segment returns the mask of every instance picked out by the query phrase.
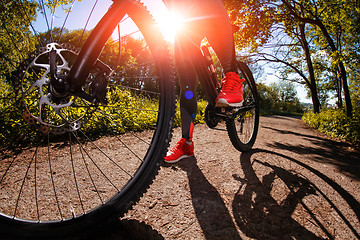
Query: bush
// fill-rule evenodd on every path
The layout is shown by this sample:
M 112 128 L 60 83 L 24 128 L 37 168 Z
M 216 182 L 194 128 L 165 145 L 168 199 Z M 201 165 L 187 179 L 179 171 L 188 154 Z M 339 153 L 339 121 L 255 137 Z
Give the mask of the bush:
M 89 115 L 90 117 L 82 126 L 82 131 L 88 135 L 99 136 L 115 132 L 120 133 L 131 131 L 142 131 L 156 125 L 157 117 L 158 101 L 147 94 L 138 94 L 131 91 L 117 88 L 114 88 L 108 93 L 109 107 L 104 107 L 100 106 L 97 110 Z M 13 91 L 9 89 L 6 94 L 0 95 L 0 143 L 2 146 L 15 147 L 21 144 L 26 144 L 36 141 L 39 130 L 25 121 L 22 116 L 25 111 L 20 102 L 15 100 L 20 98 L 16 97 Z M 75 107 L 66 112 L 70 116 L 82 116 L 81 109 Z M 153 111 L 143 111 L 142 109 L 155 110 Z M 49 136 L 57 138 L 59 136 Z
M 207 103 L 207 101 L 202 99 L 197 101 L 197 112 L 196 117 L 194 121 L 194 124 L 202 123 L 206 122 L 204 120 L 205 110 Z M 179 101 L 177 101 L 176 106 L 176 111 L 175 116 L 174 127 L 177 127 L 181 125 L 181 119 L 180 110 L 180 106 Z
M 150 96 L 146 94 L 139 94 L 132 91 L 118 88 L 114 88 L 108 93 L 109 107 L 105 107 L 99 106 L 98 110 L 91 115 L 91 118 L 82 125 L 82 131 L 88 135 L 97 136 L 105 135 L 111 132 L 123 133 L 130 131 L 142 131 L 156 124 L 157 118 L 157 111 L 143 111 L 140 109 L 158 109 L 158 102 Z M 7 84 L 2 86 L 3 92 L 0 96 L 0 145 L 9 147 L 10 146 L 15 147 L 21 144 L 26 144 L 36 141 L 39 130 L 26 122 L 22 116 L 24 109 L 15 107 L 21 103 L 15 100 L 16 98 L 14 92 Z M 199 100 L 198 105 L 197 114 L 194 123 L 204 123 L 204 114 L 207 103 L 205 100 Z M 179 103 L 177 105 L 175 120 L 175 126 L 180 126 L 181 123 Z M 78 111 L 80 112 L 68 112 L 69 115 L 74 115 L 81 116 L 81 113 L 79 109 L 74 108 L 70 111 Z
M 328 109 L 321 112 L 322 113 L 315 114 L 311 112 L 308 112 L 303 115 L 302 119 L 305 123 L 318 130 L 324 133 L 333 137 L 338 137 L 342 139 L 350 142 L 357 145 L 360 144 L 360 113 L 359 108 L 356 108 L 352 117 L 347 117 L 345 110 L 341 109 Z

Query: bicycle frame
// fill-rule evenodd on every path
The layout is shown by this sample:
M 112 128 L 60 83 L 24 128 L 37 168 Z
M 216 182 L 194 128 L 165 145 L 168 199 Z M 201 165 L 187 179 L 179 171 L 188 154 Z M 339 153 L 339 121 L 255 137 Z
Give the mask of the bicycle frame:
M 203 87 L 205 95 L 211 108 L 213 108 L 217 116 L 221 118 L 228 119 L 232 119 L 244 112 L 247 112 L 255 107 L 255 103 L 251 104 L 247 104 L 241 107 L 237 108 L 215 108 L 215 101 L 218 94 L 221 88 L 218 77 L 216 73 L 208 46 L 205 45 L 201 47 L 200 56 L 201 60 L 196 62 L 196 67 L 197 73 L 199 77 L 199 80 Z M 238 66 L 239 70 L 242 67 Z M 251 84 L 249 87 L 252 88 Z
M 209 104 L 211 107 L 215 107 L 215 101 L 218 94 L 219 88 L 220 90 L 220 85 L 214 68 L 212 59 L 209 50 L 207 46 L 202 46 L 199 54 L 201 59 L 200 61 L 195 61 L 197 73 L 199 77 L 199 80 L 204 89 L 205 95 L 207 99 Z

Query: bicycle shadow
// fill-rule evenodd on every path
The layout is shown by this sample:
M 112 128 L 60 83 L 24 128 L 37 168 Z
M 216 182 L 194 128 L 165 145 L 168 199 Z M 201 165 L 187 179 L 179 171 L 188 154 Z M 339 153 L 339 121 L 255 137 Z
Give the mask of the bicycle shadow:
M 353 224 L 360 219 L 360 203 L 346 190 L 328 177 L 317 170 L 291 157 L 282 154 L 260 149 L 255 149 L 240 155 L 240 161 L 242 176 L 233 173 L 233 179 L 239 182 L 239 188 L 235 193 L 234 198 L 229 210 L 217 190 L 206 178 L 197 164 L 196 158 L 189 158 L 178 163 L 178 167 L 187 173 L 192 201 L 196 216 L 204 235 L 205 239 L 242 239 L 238 229 L 247 237 L 258 239 L 335 239 L 338 231 L 342 231 L 339 226 L 345 229 L 345 236 L 360 239 L 359 229 Z M 328 206 L 329 212 L 324 216 L 318 207 Z M 340 199 L 333 202 L 331 194 L 339 195 Z M 315 179 L 320 179 L 327 187 L 318 186 L 319 182 Z M 274 158 L 276 162 L 269 161 L 269 156 Z M 353 211 L 352 218 L 348 215 L 349 211 Z M 256 158 L 257 153 L 264 157 Z M 342 208 L 347 204 L 349 209 Z M 277 192 L 285 191 L 282 195 Z
M 204 235 L 205 239 L 241 239 L 227 207 L 215 187 L 211 185 L 202 172 L 197 164 L 197 158 L 193 157 L 181 161 L 176 165 L 186 172 L 188 177 L 192 202 L 196 216 Z
M 262 126 L 262 127 L 270 130 L 275 131 L 283 135 L 288 135 L 292 137 L 288 139 L 293 139 L 295 135 L 295 137 L 299 137 L 310 141 L 314 146 L 314 147 L 303 146 L 303 145 L 286 144 L 278 142 L 272 143 L 268 143 L 267 145 L 272 148 L 277 149 L 282 149 L 294 152 L 300 154 L 307 153 L 305 154 L 313 155 L 313 159 L 319 162 L 329 164 L 335 165 L 340 171 L 345 172 L 350 176 L 356 180 L 360 180 L 360 155 L 354 152 L 348 150 L 352 147 L 350 144 L 329 139 L 322 137 L 303 134 L 292 131 L 287 131 L 281 130 L 266 126 Z
M 326 193 L 319 189 L 313 182 L 308 179 L 300 172 L 289 170 L 275 164 L 271 164 L 264 160 L 255 159 L 254 154 L 259 153 L 271 154 L 279 159 L 282 158 L 298 165 L 304 171 L 308 171 L 324 181 L 338 194 L 346 201 L 359 220 L 360 206 L 353 196 L 339 185 L 326 176 L 315 169 L 293 158 L 277 153 L 265 150 L 256 149 L 249 152 L 241 154 L 240 161 L 241 167 L 244 173 L 243 179 L 237 175 L 233 175 L 234 179 L 240 182 L 240 186 L 235 196 L 232 204 L 235 221 L 241 230 L 246 236 L 257 239 L 335 239 L 334 233 L 329 230 L 329 226 L 325 226 L 322 216 L 318 216 L 313 210 L 308 207 L 304 200 L 308 196 L 314 196 L 321 197 L 325 203 L 329 205 L 355 237 L 360 238 L 359 234 L 352 225 L 345 215 L 329 198 Z M 300 207 L 304 209 L 303 213 L 307 215 L 307 221 L 312 222 L 317 226 L 317 234 L 313 233 L 313 229 L 294 219 L 295 209 Z M 289 190 L 286 196 L 282 196 L 281 202 L 273 197 L 277 190 L 281 191 L 281 188 L 275 189 L 275 180 L 283 183 L 282 188 Z M 260 169 L 261 169 L 262 177 L 259 177 Z

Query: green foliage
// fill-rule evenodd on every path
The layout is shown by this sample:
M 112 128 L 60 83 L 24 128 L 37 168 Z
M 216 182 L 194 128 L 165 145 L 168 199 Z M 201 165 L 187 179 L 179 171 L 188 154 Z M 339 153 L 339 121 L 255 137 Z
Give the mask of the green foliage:
M 26 58 L 30 52 L 34 50 L 35 46 L 35 40 L 30 30 L 29 29 L 31 21 L 35 20 L 37 4 L 35 1 L 26 1 L 23 3 L 19 1 L 5 0 L 1 1 L 0 8 L 0 48 L 0 81 L 2 80 L 16 68 L 20 62 Z
M 306 0 L 269 0 L 224 0 L 229 11 L 233 23 L 239 26 L 240 30 L 236 35 L 236 45 L 242 50 L 246 48 L 258 53 L 253 55 L 254 58 L 287 66 L 286 70 L 281 70 L 283 79 L 290 79 L 306 85 L 311 91 L 314 106 L 319 106 L 317 98 L 323 103 L 332 93 L 342 94 L 336 90 L 341 89 L 340 78 L 342 76 L 345 100 L 347 107 L 351 109 L 350 96 L 353 103 L 359 95 L 356 87 L 359 83 L 359 75 L 358 70 L 360 47 L 360 27 L 359 22 L 360 18 L 359 1 L 327 0 L 312 1 Z M 347 89 L 347 81 L 349 82 L 350 93 Z M 300 29 L 304 29 L 304 34 L 301 34 Z M 266 46 L 265 43 L 272 43 Z
M 129 36 L 121 40 L 121 52 L 119 53 L 119 42 L 109 39 L 100 56 L 100 60 L 109 65 L 116 73 L 111 79 L 109 86 L 111 90 L 108 94 L 109 103 L 106 107 L 100 106 L 93 112 L 85 116 L 81 130 L 87 134 L 96 136 L 115 132 L 120 133 L 128 131 L 141 131 L 155 127 L 157 119 L 158 100 L 156 95 L 150 92 L 158 92 L 158 86 L 156 80 L 155 68 L 149 58 L 151 57 L 149 49 L 145 47 L 144 41 Z M 3 34 L 4 28 L 0 29 L 3 36 L 0 40 L 4 58 L 0 62 L 2 73 L 0 77 L 0 85 L 2 92 L 0 99 L 0 146 L 14 146 L 33 141 L 41 132 L 22 118 L 26 110 L 18 105 L 22 104 L 20 91 L 16 92 L 10 84 L 22 80 L 9 74 L 29 55 L 30 49 L 33 49 L 37 40 L 46 43 L 53 41 L 69 44 L 77 47 L 81 46 L 90 33 L 89 31 L 78 30 L 70 31 L 66 29 L 55 28 L 50 32 L 41 33 L 34 37 L 29 30 L 30 21 L 35 19 L 20 19 L 21 11 L 17 8 L 11 11 L 11 7 L 17 6 L 15 1 L 9 1 L 4 6 L 0 6 L 5 11 L 0 13 L 4 25 L 7 18 L 16 19 L 13 24 L 7 24 L 8 31 L 15 34 L 9 35 Z M 35 116 L 39 115 L 39 95 L 35 88 L 28 95 L 25 100 L 31 114 Z M 85 106 L 78 98 L 75 106 L 62 109 L 73 120 L 83 116 L 87 108 L 78 106 Z M 42 114 L 48 118 L 47 123 L 61 124 L 65 122 L 47 105 L 43 105 Z M 47 7 L 56 7 L 57 4 L 71 1 L 49 1 L 44 2 Z M 25 50 L 20 49 L 21 45 L 16 46 L 11 40 L 21 39 L 20 43 L 27 47 Z M 28 74 L 24 84 L 36 81 L 38 79 L 31 79 L 31 74 Z M 36 17 L 36 11 L 27 10 L 29 16 Z M 128 89 L 134 89 L 145 90 L 142 94 L 136 91 Z M 7 70 L 2 69 L 4 61 L 7 65 Z M 32 45 L 25 41 L 31 39 Z M 125 89 L 119 86 L 128 86 Z M 45 86 L 44 92 L 48 91 Z M 28 6 L 23 4 L 22 8 Z M 32 1 L 27 1 L 28 5 Z M 28 36 L 23 36 L 26 32 Z
M 273 17 L 276 10 L 271 4 L 266 4 L 270 1 L 258 0 L 225 0 L 224 3 L 230 14 L 231 22 L 241 28 L 234 34 L 236 46 L 242 49 L 246 48 L 250 48 L 254 51 L 257 51 L 257 48 L 268 42 L 271 36 L 272 32 L 271 28 L 274 22 L 274 18 Z
M 328 109 L 321 112 L 317 114 L 310 112 L 305 113 L 302 118 L 305 123 L 318 130 L 332 137 L 338 137 L 342 139 L 350 142 L 354 144 L 360 144 L 360 108 L 356 108 L 352 117 L 348 117 L 345 110 L 341 109 Z
M 96 135 L 108 133 L 110 131 L 112 132 L 123 133 L 127 131 L 140 131 L 148 129 L 156 125 L 157 117 L 158 101 L 147 96 L 143 95 L 118 87 L 114 87 L 108 94 L 108 98 L 109 102 L 107 106 L 100 106 L 98 110 L 82 128 L 89 134 L 96 134 Z M 111 125 L 111 129 L 107 128 Z
M 90 34 L 91 31 L 87 30 L 80 29 L 71 31 L 65 28 L 64 29 L 57 27 L 56 27 L 49 31 L 38 34 L 39 39 L 41 39 L 41 41 L 45 43 L 49 43 L 54 41 L 58 43 L 64 43 L 72 45 L 72 46 L 80 48 L 84 43 L 87 38 Z
M 357 62 L 359 63 L 355 63 L 350 66 L 349 67 L 350 71 L 349 72 L 349 80 L 350 84 L 349 87 L 352 93 L 352 101 L 354 106 L 360 106 L 360 70 L 359 72 L 360 66 L 360 61 Z
M 258 93 L 259 97 L 260 108 L 263 113 L 277 113 L 275 114 L 284 113 L 296 113 L 300 114 L 303 113 L 303 107 L 300 102 L 297 96 L 294 84 L 287 82 L 280 83 L 275 83 L 268 86 L 262 83 L 257 84 Z
M 16 107 L 18 104 L 15 97 L 14 93 L 12 89 L 8 84 L 4 82 L 0 82 L 0 87 L 2 91 L 0 97 L 0 146 L 15 145 L 28 141 L 34 137 L 34 133 L 31 127 L 26 124 L 22 117 L 22 114 L 19 110 L 18 112 Z
M 129 131 L 142 131 L 155 126 L 157 121 L 158 110 L 158 101 L 146 95 L 139 94 L 119 87 L 113 87 L 108 94 L 108 98 L 109 102 L 107 106 L 99 106 L 97 110 L 84 118 L 85 121 L 81 129 L 84 132 L 88 135 L 93 135 L 97 136 L 112 133 L 123 133 Z M 40 131 L 25 121 L 21 115 L 26 111 L 22 108 L 19 109 L 14 107 L 17 103 L 12 95 L 8 95 L 0 98 L 0 145 L 5 146 L 10 144 L 14 146 L 35 139 L 36 135 L 40 134 Z M 73 116 L 82 114 L 75 111 L 81 111 L 80 108 L 73 108 L 66 113 Z

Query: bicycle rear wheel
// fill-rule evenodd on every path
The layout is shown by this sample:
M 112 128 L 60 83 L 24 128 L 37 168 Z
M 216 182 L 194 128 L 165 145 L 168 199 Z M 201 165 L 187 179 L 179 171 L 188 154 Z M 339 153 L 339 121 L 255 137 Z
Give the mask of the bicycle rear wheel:
M 245 79 L 245 82 L 243 83 L 244 103 L 243 105 L 234 116 L 226 119 L 226 124 L 228 135 L 234 147 L 238 150 L 242 152 L 247 151 L 251 149 L 255 142 L 258 130 L 259 124 L 259 105 L 257 91 L 255 82 L 251 71 L 245 63 L 238 61 L 238 73 L 240 77 Z
M 26 59 L 21 48 L 17 48 L 20 65 L 12 75 L 11 82 L 15 89 L 1 99 L 2 107 L 6 106 L 0 118 L 6 125 L 1 129 L 0 172 L 0 231 L 4 234 L 15 236 L 48 237 L 72 236 L 88 230 L 90 225 L 101 223 L 112 217 L 118 217 L 124 214 L 144 193 L 156 175 L 168 147 L 175 108 L 174 89 L 174 75 L 167 46 L 148 11 L 139 1 L 117 1 L 113 4 L 121 4 L 121 10 L 118 14 L 122 16 L 119 39 L 110 39 L 104 47 L 100 57 L 92 67 L 83 90 L 90 92 L 96 91 L 96 86 L 108 86 L 107 105 L 92 103 L 80 97 L 72 96 L 59 97 L 55 95 L 49 80 L 52 65 L 49 61 L 55 59 L 56 71 L 60 74 L 67 74 L 79 53 L 77 49 L 65 43 L 74 41 L 70 34 L 59 33 L 59 29 L 52 29 L 44 34 L 31 34 L 40 47 Z M 137 30 L 125 31 L 131 26 L 137 26 Z M 17 1 L 9 1 L 6 7 L 10 7 Z M 13 61 L 14 68 L 19 63 Z

